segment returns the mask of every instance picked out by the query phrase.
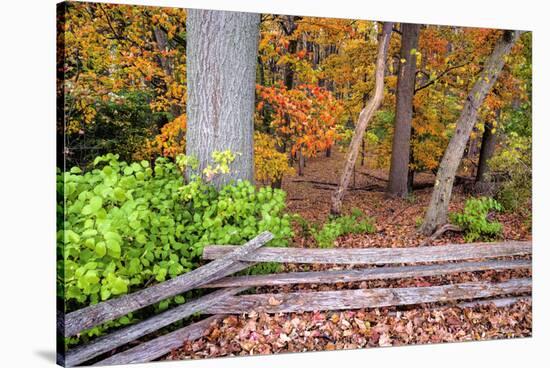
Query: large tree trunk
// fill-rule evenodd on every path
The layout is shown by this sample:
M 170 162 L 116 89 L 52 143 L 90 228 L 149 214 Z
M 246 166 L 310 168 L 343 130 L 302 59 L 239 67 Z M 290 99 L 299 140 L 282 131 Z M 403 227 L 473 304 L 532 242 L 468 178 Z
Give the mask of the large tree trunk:
M 382 28 L 382 32 L 379 39 L 379 45 L 376 63 L 375 82 L 375 87 L 373 96 L 361 112 L 358 119 L 353 137 L 349 147 L 345 164 L 338 187 L 332 196 L 330 213 L 334 215 L 341 215 L 342 199 L 348 187 L 353 171 L 367 125 L 382 102 L 384 93 L 384 79 L 386 58 L 389 42 L 391 36 L 393 24 L 392 22 L 385 22 Z
M 491 158 L 493 156 L 498 138 L 495 131 L 495 127 L 489 122 L 484 123 L 484 130 L 481 145 L 475 183 L 487 182 L 485 175 L 488 170 L 488 162 Z M 496 113 L 498 118 L 500 114 L 499 109 Z
M 452 191 L 455 175 L 469 137 L 476 121 L 479 107 L 494 84 L 505 63 L 505 59 L 519 35 L 519 31 L 505 31 L 502 38 L 497 42 L 492 53 L 486 61 L 479 77 L 466 99 L 460 116 L 456 124 L 455 132 L 449 143 L 439 166 L 431 199 L 423 224 L 420 231 L 427 235 L 431 234 L 440 226 L 447 222 L 448 207 Z
M 416 53 L 410 51 L 415 51 L 418 47 L 418 43 L 420 24 L 410 24 L 404 23 L 401 27 L 402 34 L 401 51 L 401 60 L 406 62 L 400 62 L 397 86 L 396 101 L 396 109 L 393 140 L 389 181 L 387 190 L 389 194 L 403 198 L 408 195 L 408 186 L 407 186 L 409 167 L 410 145 L 411 129 L 413 112 L 412 110 L 415 85 L 416 65 Z
M 212 165 L 212 152 L 229 150 L 238 156 L 230 166 L 230 173 L 216 177 L 211 182 L 217 187 L 237 179 L 253 181 L 254 177 L 253 142 L 253 123 L 256 69 L 260 14 L 207 10 L 189 9 L 187 19 L 187 77 L 188 89 L 187 112 L 187 155 L 196 157 L 199 162 L 197 170 L 189 169 L 187 175 L 196 174 L 202 175 L 203 171 L 208 165 Z

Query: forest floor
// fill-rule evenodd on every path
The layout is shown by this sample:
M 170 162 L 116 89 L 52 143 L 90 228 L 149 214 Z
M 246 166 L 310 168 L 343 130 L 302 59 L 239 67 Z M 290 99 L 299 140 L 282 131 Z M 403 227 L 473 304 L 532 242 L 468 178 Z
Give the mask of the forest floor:
M 284 313 L 273 315 L 254 312 L 244 315 L 230 316 L 211 326 L 204 338 L 184 343 L 182 347 L 162 359 L 171 360 L 205 358 L 225 356 L 348 349 L 369 347 L 527 337 L 531 336 L 532 314 L 530 301 L 522 300 L 506 307 L 497 307 L 493 305 L 470 307 L 430 304 L 396 308 L 380 308 L 330 312 Z M 344 213 L 348 213 L 354 206 L 376 220 L 376 232 L 372 234 L 354 234 L 340 237 L 334 247 L 353 248 L 384 247 L 411 247 L 420 245 L 426 238 L 416 232 L 430 198 L 434 174 L 418 174 L 414 184 L 421 187 L 407 200 L 387 198 L 383 190 L 387 182 L 387 172 L 358 166 L 354 180 L 344 199 Z M 299 214 L 309 221 L 321 224 L 326 221 L 330 205 L 330 198 L 343 166 L 344 155 L 334 151 L 331 158 L 320 157 L 308 160 L 304 176 L 289 176 L 284 179 L 283 188 L 287 193 L 287 203 L 290 212 Z M 257 288 L 257 292 L 286 292 L 300 290 L 322 290 L 391 287 L 429 286 L 472 281 L 504 281 L 511 278 L 531 276 L 531 270 L 506 270 L 462 273 L 435 277 L 426 277 L 392 280 L 380 280 L 330 285 L 299 285 Z M 503 240 L 531 240 L 529 221 L 518 213 L 499 213 L 494 217 L 504 225 Z M 459 185 L 455 187 L 449 211 L 461 210 L 467 195 Z M 338 269 L 333 265 L 304 265 L 286 264 L 284 271 Z M 464 243 L 463 235 L 449 232 L 431 244 Z M 314 240 L 297 235 L 293 240 L 293 247 L 315 247 Z

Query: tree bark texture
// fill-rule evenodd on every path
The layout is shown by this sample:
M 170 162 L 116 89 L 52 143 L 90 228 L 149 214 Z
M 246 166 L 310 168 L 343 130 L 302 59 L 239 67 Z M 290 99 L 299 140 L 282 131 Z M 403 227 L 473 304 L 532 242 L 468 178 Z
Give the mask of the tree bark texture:
M 496 128 L 490 122 L 486 122 L 484 126 L 484 130 L 482 138 L 478 164 L 476 176 L 476 183 L 481 182 L 485 182 L 488 180 L 485 176 L 488 170 L 488 162 L 491 158 L 495 150 L 498 138 L 497 134 L 493 130 Z M 497 117 L 499 116 L 499 112 L 497 112 Z
M 339 186 L 332 195 L 330 212 L 334 215 L 340 215 L 342 208 L 342 201 L 346 190 L 347 190 L 362 142 L 365 131 L 369 122 L 381 104 L 383 99 L 384 89 L 384 78 L 386 57 L 393 26 L 393 22 L 384 22 L 382 32 L 379 39 L 379 45 L 376 65 L 374 94 L 360 114 L 348 152 L 344 169 L 342 173 Z
M 401 28 L 402 30 L 402 39 L 400 55 L 401 60 L 398 77 L 396 99 L 396 108 L 390 170 L 388 189 L 388 193 L 394 196 L 405 198 L 408 194 L 408 180 L 411 130 L 413 113 L 413 101 L 415 85 L 416 65 L 416 51 L 418 44 L 420 25 L 404 23 Z
M 211 181 L 217 188 L 231 181 L 239 179 L 253 181 L 254 177 L 253 162 L 253 117 L 254 113 L 256 69 L 260 14 L 193 9 L 189 9 L 187 19 L 187 77 L 188 89 L 187 112 L 187 155 L 196 157 L 199 162 L 197 170 L 189 169 L 187 174 L 201 174 L 208 165 L 213 165 L 212 152 L 229 150 L 237 156 L 230 166 L 230 173 L 218 176 Z
M 456 124 L 455 131 L 447 147 L 439 166 L 431 199 L 423 224 L 420 231 L 429 236 L 440 226 L 447 222 L 448 208 L 452 191 L 455 175 L 468 140 L 477 118 L 478 109 L 493 86 L 505 63 L 505 57 L 509 54 L 512 47 L 519 36 L 520 31 L 505 31 L 502 38 L 497 42 L 492 53 L 486 61 L 478 79 L 469 93 L 460 116 Z

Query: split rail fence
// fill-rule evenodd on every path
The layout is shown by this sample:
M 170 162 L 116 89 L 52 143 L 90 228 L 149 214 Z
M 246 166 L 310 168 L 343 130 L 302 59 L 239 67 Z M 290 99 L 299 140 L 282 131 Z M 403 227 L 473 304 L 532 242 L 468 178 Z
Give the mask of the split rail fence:
M 409 305 L 436 302 L 462 302 L 463 307 L 493 302 L 497 306 L 509 305 L 521 298 L 530 298 L 532 282 L 530 278 L 519 278 L 501 282 L 475 282 L 423 287 L 385 288 L 237 295 L 256 286 L 302 284 L 329 284 L 373 280 L 436 276 L 455 273 L 494 270 L 531 269 L 531 259 L 519 259 L 513 256 L 530 256 L 532 252 L 531 242 L 478 243 L 408 248 L 327 249 L 282 248 L 262 247 L 274 237 L 270 232 L 264 232 L 242 246 L 213 245 L 205 247 L 202 258 L 212 261 L 186 274 L 133 293 L 87 307 L 65 315 L 60 314 L 58 320 L 58 332 L 67 337 L 166 299 L 197 288 L 217 290 L 140 322 L 123 328 L 68 351 L 61 359 L 66 366 L 80 365 L 94 359 L 94 365 L 109 365 L 147 362 L 158 358 L 181 346 L 186 341 L 200 338 L 212 324 L 230 314 L 248 313 L 253 310 L 269 313 L 354 309 Z M 307 264 L 370 265 L 370 268 L 270 274 L 271 275 L 229 276 L 260 262 L 300 263 Z M 211 316 L 198 322 L 132 347 L 98 361 L 101 357 L 144 336 L 198 312 Z

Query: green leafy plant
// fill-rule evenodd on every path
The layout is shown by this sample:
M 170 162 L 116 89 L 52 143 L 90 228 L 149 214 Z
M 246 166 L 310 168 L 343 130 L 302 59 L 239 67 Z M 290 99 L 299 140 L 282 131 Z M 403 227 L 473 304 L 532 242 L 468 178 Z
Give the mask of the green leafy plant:
M 502 232 L 503 227 L 501 223 L 490 220 L 491 211 L 502 211 L 503 207 L 494 199 L 486 197 L 471 198 L 466 201 L 463 212 L 454 212 L 450 214 L 450 218 L 451 222 L 460 227 L 465 231 L 465 240 L 469 242 L 480 240 L 490 240 L 499 236 Z
M 489 162 L 490 167 L 492 172 L 501 176 L 505 176 L 507 180 L 500 186 L 497 192 L 496 197 L 503 206 L 505 210 L 510 211 L 522 210 L 529 207 L 532 196 L 532 148 L 531 137 L 523 137 L 513 132 L 508 135 L 508 139 L 505 143 Z
M 415 217 L 415 226 L 418 230 L 420 228 L 423 222 L 423 218 L 419 216 Z
M 311 236 L 314 229 L 314 226 L 303 217 L 299 214 L 293 214 L 292 217 L 293 222 L 298 225 L 299 233 L 300 236 L 304 238 L 308 238 Z
M 364 215 L 362 211 L 354 207 L 349 215 L 332 218 L 317 232 L 313 235 L 317 243 L 320 248 L 330 248 L 334 246 L 334 241 L 340 236 L 353 233 L 355 234 L 364 233 L 372 233 L 375 231 L 374 220 Z
M 263 231 L 271 231 L 275 236 L 269 246 L 286 246 L 292 235 L 289 215 L 285 213 L 285 191 L 268 187 L 257 189 L 248 181 L 239 181 L 218 190 L 197 178 L 183 184 L 181 172 L 177 165 L 164 158 L 157 159 L 153 168 L 147 161 L 128 163 L 118 161 L 118 155 L 108 154 L 95 158 L 93 170 L 85 172 L 76 167 L 67 172 L 58 172 L 57 178 L 59 230 L 57 234 L 59 282 L 58 294 L 66 300 L 66 312 L 141 289 L 151 283 L 163 281 L 189 271 L 198 266 L 203 247 L 208 244 L 242 244 Z M 184 303 L 184 297 L 177 297 L 158 304 L 156 309 L 165 309 L 172 303 Z M 276 265 L 260 265 L 249 272 L 270 272 Z M 103 327 L 114 325 L 110 323 L 90 331 L 88 335 L 100 333 Z

